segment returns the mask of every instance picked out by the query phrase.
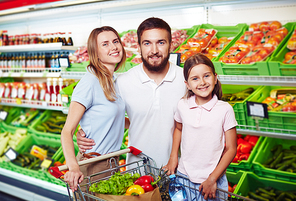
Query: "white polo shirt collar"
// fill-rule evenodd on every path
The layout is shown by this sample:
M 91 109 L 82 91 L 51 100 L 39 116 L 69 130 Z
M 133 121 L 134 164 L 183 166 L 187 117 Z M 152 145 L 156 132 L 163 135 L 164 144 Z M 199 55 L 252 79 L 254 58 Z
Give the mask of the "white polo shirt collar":
M 210 111 L 215 105 L 218 101 L 218 99 L 216 95 L 214 95 L 212 99 L 208 102 L 204 104 L 199 106 L 199 105 L 196 104 L 195 100 L 196 96 L 194 95 L 195 96 L 191 96 L 189 99 L 189 108 L 192 109 L 199 107 L 201 107 L 207 110 L 208 111 Z
M 169 69 L 167 73 L 162 82 L 166 81 L 171 82 L 175 79 L 176 75 L 176 70 L 174 66 L 170 64 Z M 141 63 L 140 66 L 139 77 L 142 83 L 142 84 L 146 82 L 153 81 L 146 73 L 143 68 L 143 63 Z

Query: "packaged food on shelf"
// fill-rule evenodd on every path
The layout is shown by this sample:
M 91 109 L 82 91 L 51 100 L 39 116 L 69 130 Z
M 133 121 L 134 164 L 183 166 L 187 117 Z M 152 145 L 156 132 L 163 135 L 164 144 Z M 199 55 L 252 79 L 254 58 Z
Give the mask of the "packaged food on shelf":
M 172 39 L 170 50 L 171 54 L 172 53 L 186 40 L 189 36 L 187 33 L 187 30 L 185 29 L 181 30 L 183 29 L 178 30 L 180 29 L 174 29 L 171 31 Z
M 126 58 L 130 58 L 135 54 L 137 54 L 138 50 L 138 45 L 137 47 L 138 41 L 138 39 L 136 30 L 129 30 L 120 34 L 121 39 L 124 49 L 125 47 L 126 53 Z
M 224 75 L 246 75 L 265 76 L 269 76 L 270 72 L 268 62 L 272 57 L 278 53 L 286 42 L 291 32 L 293 31 L 294 23 L 290 22 L 292 23 L 287 23 L 280 28 L 274 30 L 275 26 L 270 31 L 270 26 L 265 27 L 266 23 L 261 26 L 261 32 L 259 28 L 252 28 L 252 25 L 248 26 L 248 31 L 245 31 L 243 35 L 238 39 L 235 40 L 235 42 L 229 50 L 235 50 L 234 46 L 235 47 L 239 47 L 234 51 L 226 53 L 227 51 L 219 55 L 213 62 L 215 66 L 217 74 Z M 241 50 L 240 47 L 244 48 L 248 48 L 247 51 Z

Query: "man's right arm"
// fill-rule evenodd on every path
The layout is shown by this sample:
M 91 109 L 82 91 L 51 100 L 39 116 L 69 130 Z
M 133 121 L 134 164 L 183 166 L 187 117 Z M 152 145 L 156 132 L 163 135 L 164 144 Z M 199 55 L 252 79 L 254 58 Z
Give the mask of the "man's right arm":
M 84 131 L 81 128 L 79 131 L 78 129 L 77 136 L 77 144 L 79 148 L 79 151 L 83 153 L 87 150 L 93 149 L 92 148 L 95 144 L 94 140 L 92 139 L 86 138 L 85 135 Z

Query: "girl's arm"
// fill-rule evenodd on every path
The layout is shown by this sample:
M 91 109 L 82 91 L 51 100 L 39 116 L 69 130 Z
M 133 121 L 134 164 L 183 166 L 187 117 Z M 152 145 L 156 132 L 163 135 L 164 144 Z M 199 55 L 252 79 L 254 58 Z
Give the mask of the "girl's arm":
M 69 113 L 68 113 L 66 122 L 61 133 L 61 140 L 63 151 L 65 157 L 66 163 L 69 169 L 69 171 L 65 174 L 64 179 L 70 186 L 73 192 L 78 189 L 77 188 L 77 184 L 82 182 L 84 177 L 81 171 L 80 170 L 78 163 L 76 159 L 74 148 L 73 137 L 75 131 L 77 127 L 79 122 L 83 115 L 85 111 L 85 107 L 79 103 L 77 102 L 71 102 L 69 109 Z
M 173 141 L 172 148 L 170 156 L 168 163 L 168 164 L 163 167 L 164 170 L 168 170 L 167 175 L 170 175 L 175 173 L 175 169 L 177 168 L 178 162 L 178 153 L 181 141 L 182 129 L 182 124 L 178 122 L 175 121 L 175 129 L 173 135 Z
M 202 183 L 199 189 L 199 190 L 203 189 L 204 200 L 205 199 L 210 198 L 215 198 L 216 196 L 216 192 L 217 186 L 216 181 L 220 178 L 234 158 L 236 154 L 237 142 L 236 137 L 236 129 L 235 127 L 230 129 L 225 132 L 225 139 L 226 143 L 224 153 L 219 162 L 217 166 L 207 179 L 207 180 Z

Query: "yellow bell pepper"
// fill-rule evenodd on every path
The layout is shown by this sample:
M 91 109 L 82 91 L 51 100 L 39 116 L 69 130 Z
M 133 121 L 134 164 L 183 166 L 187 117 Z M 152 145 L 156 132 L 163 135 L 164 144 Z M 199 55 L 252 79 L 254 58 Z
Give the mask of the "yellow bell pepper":
M 126 192 L 126 195 L 137 195 L 144 194 L 145 192 L 143 188 L 139 185 L 133 185 L 129 187 Z

